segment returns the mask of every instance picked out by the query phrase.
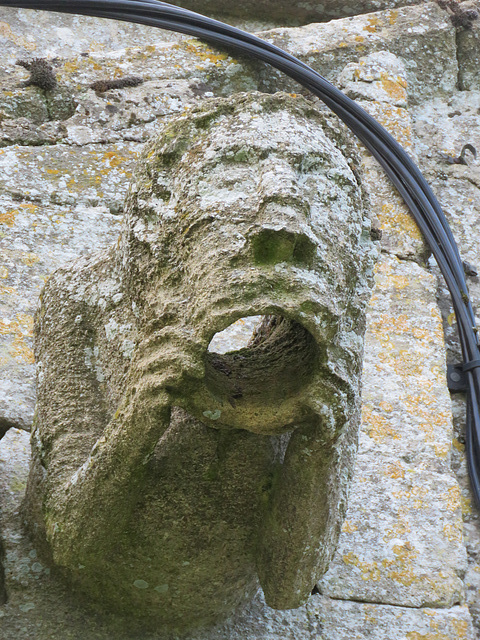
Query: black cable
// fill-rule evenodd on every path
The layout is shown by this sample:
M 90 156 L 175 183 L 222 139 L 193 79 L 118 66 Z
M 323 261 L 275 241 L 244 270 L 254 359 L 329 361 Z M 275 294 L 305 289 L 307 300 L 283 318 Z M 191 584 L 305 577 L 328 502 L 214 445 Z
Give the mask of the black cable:
M 467 365 L 479 359 L 479 345 L 472 306 L 468 297 L 462 261 L 452 233 L 441 207 L 416 165 L 394 138 L 373 118 L 357 104 L 310 67 L 276 46 L 244 31 L 188 10 L 155 0 L 0 0 L 0 6 L 46 10 L 120 20 L 154 26 L 194 36 L 225 49 L 238 51 L 270 64 L 300 83 L 325 102 L 359 138 L 379 162 L 404 199 L 433 253 L 450 291 L 456 316 L 468 383 L 466 451 L 471 483 L 477 504 L 480 505 L 480 368 Z

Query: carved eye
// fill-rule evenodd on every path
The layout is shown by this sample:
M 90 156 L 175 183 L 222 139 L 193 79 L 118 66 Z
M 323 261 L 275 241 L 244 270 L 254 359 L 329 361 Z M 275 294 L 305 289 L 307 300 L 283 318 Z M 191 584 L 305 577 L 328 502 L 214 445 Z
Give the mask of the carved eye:
M 257 264 L 271 265 L 283 262 L 287 262 L 301 266 L 311 266 L 315 255 L 316 247 L 313 241 L 304 234 L 291 232 L 283 229 L 277 230 L 267 230 L 260 231 L 253 239 L 253 245 L 254 259 Z

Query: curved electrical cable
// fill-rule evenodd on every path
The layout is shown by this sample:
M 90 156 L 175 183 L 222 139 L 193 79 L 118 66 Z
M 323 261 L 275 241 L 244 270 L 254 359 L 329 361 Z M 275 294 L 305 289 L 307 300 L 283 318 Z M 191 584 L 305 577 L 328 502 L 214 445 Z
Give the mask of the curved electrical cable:
M 441 207 L 417 166 L 391 135 L 363 109 L 310 67 L 276 46 L 242 30 L 191 11 L 156 0 L 0 0 L 0 6 L 42 10 L 85 15 L 133 22 L 191 35 L 225 49 L 242 53 L 272 65 L 308 89 L 325 103 L 353 131 L 379 162 L 400 193 L 429 245 L 449 288 L 457 320 L 466 376 L 468 381 L 466 451 L 470 480 L 476 502 L 480 507 L 480 378 L 479 345 L 472 306 L 468 297 L 462 261 L 450 228 Z

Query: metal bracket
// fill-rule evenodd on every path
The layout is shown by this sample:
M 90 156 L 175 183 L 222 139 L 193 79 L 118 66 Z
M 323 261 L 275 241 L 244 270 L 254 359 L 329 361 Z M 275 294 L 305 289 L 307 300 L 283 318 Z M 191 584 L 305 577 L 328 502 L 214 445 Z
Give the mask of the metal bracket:
M 447 383 L 449 391 L 453 393 L 458 392 L 465 392 L 468 390 L 467 377 L 463 369 L 463 364 L 447 364 Z

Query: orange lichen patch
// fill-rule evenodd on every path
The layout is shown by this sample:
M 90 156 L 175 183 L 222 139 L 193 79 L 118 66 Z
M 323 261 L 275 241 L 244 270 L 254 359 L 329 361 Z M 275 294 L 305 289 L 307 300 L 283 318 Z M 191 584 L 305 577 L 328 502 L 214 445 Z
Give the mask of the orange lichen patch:
M 418 509 L 422 508 L 426 504 L 430 504 L 428 488 L 424 487 L 417 486 L 413 486 L 408 490 L 401 490 L 392 492 L 393 497 L 398 499 L 404 502 L 408 502 L 410 508 Z
M 397 441 L 400 437 L 397 431 L 393 428 L 385 417 L 375 412 L 369 407 L 364 405 L 362 408 L 362 427 L 369 437 L 378 442 L 382 442 L 389 438 L 397 439 Z
M 0 285 L 0 295 L 2 295 L 16 293 L 16 291 L 14 287 L 11 287 Z
M 8 23 L 1 21 L 0 24 L 0 37 L 6 38 L 8 40 L 19 46 L 21 46 L 28 51 L 34 51 L 36 48 L 36 43 L 30 41 L 24 37 L 20 35 L 15 34 Z
M 413 377 L 411 376 L 420 377 L 423 373 L 423 363 L 417 354 L 406 349 L 403 349 L 395 354 L 395 372 L 406 379 Z
M 379 408 L 386 412 L 392 412 L 394 409 L 393 405 L 390 404 L 390 403 L 383 401 L 381 401 L 378 406 L 379 406 Z
M 402 101 L 407 99 L 407 94 L 404 86 L 400 85 L 397 81 L 392 80 L 386 73 L 381 73 L 381 84 L 384 91 L 393 99 L 398 101 Z
M 342 526 L 342 532 L 347 533 L 353 533 L 358 530 L 358 527 L 349 520 L 345 520 Z
M 14 209 L 16 210 L 10 210 L 3 213 L 0 213 L 0 224 L 6 225 L 7 227 L 11 227 L 14 225 L 16 217 L 19 213 L 18 209 Z
M 372 33 L 376 32 L 381 25 L 381 22 L 377 16 L 373 15 L 372 15 L 368 17 L 368 23 L 364 28 L 364 30 L 366 30 Z
M 221 61 L 225 60 L 229 57 L 228 54 L 223 53 L 219 53 L 207 47 L 199 41 L 193 39 L 184 43 L 184 48 L 189 52 L 199 57 L 204 61 L 208 61 L 213 63 L 217 66 L 220 66 Z
M 399 509 L 398 518 L 394 525 L 391 529 L 386 530 L 385 534 L 383 537 L 383 542 L 387 543 L 391 540 L 401 538 L 407 534 L 411 531 L 411 527 L 405 514 L 406 509 L 403 507 Z
M 32 316 L 24 313 L 18 313 L 15 319 L 11 320 L 10 322 L 6 321 L 0 321 L 0 335 L 8 335 L 27 336 L 29 337 L 33 336 L 33 325 L 34 321 Z
M 103 156 L 102 161 L 107 164 L 110 168 L 114 168 L 120 166 L 130 159 L 114 151 L 104 152 Z

